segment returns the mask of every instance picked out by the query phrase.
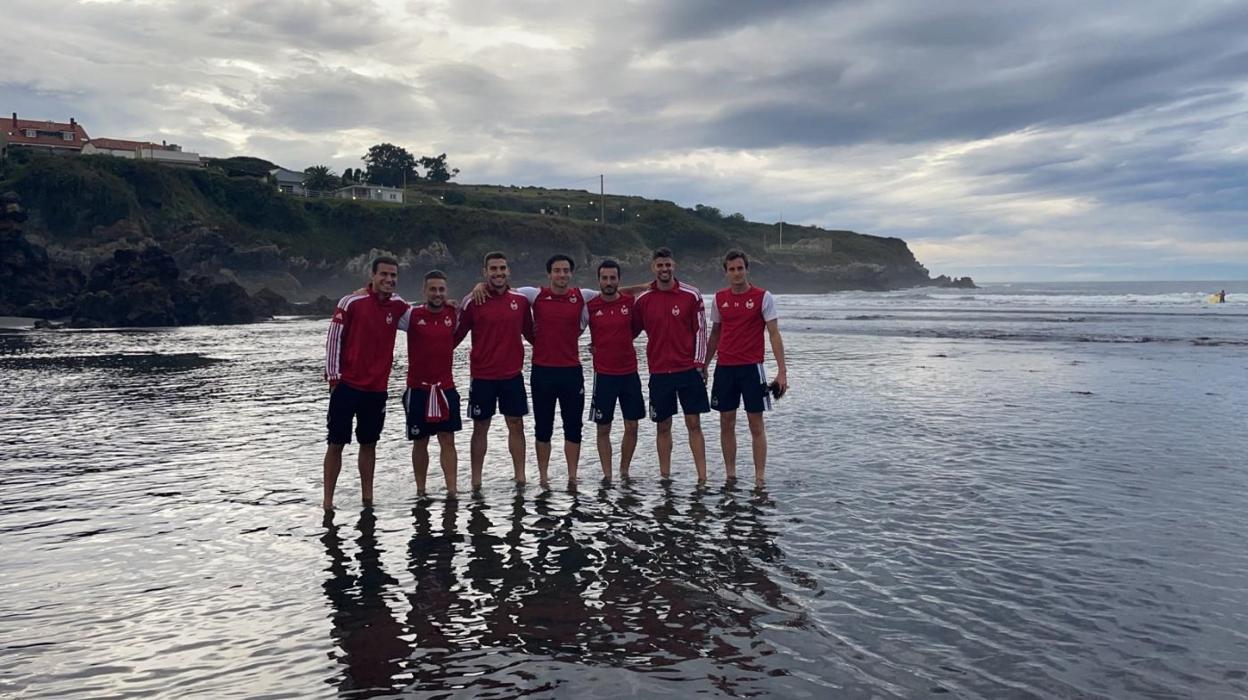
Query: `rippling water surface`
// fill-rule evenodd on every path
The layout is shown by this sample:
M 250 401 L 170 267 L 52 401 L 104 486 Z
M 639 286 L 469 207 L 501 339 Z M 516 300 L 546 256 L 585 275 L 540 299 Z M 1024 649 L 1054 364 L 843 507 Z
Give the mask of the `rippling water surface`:
M 713 483 L 696 489 L 686 446 L 677 443 L 673 484 L 658 481 L 651 426 L 644 425 L 633 482 L 607 485 L 585 478 L 577 491 L 511 488 L 502 425 L 495 426 L 482 497 L 447 502 L 434 467 L 430 500 L 416 500 L 396 392 L 379 453 L 376 509 L 343 508 L 326 521 L 318 509 L 326 391 L 319 380 L 324 321 L 291 319 L 243 327 L 0 334 L 0 598 L 0 697 L 274 697 L 419 695 L 481 697 L 749 696 L 808 697 L 1244 697 L 1248 692 L 1248 304 L 1205 305 L 1205 289 L 1048 289 L 781 297 L 793 390 L 769 417 L 772 456 L 766 488 L 723 485 L 717 457 L 717 418 L 706 420 Z M 337 502 L 359 502 L 350 447 Z M 598 472 L 591 445 L 581 474 Z

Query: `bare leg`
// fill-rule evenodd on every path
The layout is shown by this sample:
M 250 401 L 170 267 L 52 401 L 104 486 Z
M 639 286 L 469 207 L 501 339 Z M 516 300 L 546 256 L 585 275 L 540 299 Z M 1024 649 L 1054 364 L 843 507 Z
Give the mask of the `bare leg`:
M 371 506 L 373 502 L 373 488 L 376 454 L 376 443 L 360 444 L 358 459 L 358 465 L 361 481 L 361 490 L 362 502 L 364 506 Z
M 720 431 L 721 449 L 725 466 L 726 480 L 732 480 L 736 478 L 737 443 L 735 428 L 737 411 L 720 412 Z
M 333 500 L 337 480 L 341 470 L 344 444 L 330 444 L 327 448 L 323 463 L 323 510 L 332 511 L 334 507 Z
M 539 482 L 544 485 L 548 482 L 548 471 L 550 458 L 552 450 L 552 444 L 549 442 L 535 441 L 535 450 L 537 458 L 539 473 Z
M 473 431 L 470 443 L 471 488 L 475 491 L 481 489 L 482 481 L 483 463 L 486 450 L 489 427 L 491 420 L 487 419 L 473 420 Z
M 620 474 L 621 478 L 625 478 L 629 476 L 629 470 L 636 447 L 638 439 L 638 421 L 634 420 L 624 420 L 624 433 L 622 441 L 620 464 Z
M 565 441 L 564 445 L 565 449 L 565 459 L 567 464 L 569 481 L 574 482 L 577 480 L 577 475 L 581 449 L 581 444 L 578 442 Z
M 700 422 L 700 415 L 685 415 L 685 421 L 689 434 L 689 443 L 696 469 L 699 483 L 705 483 L 707 476 L 705 441 Z
M 524 485 L 526 481 L 524 460 L 526 448 L 522 417 L 516 416 L 505 416 L 508 432 L 508 445 L 513 464 L 513 468 L 517 485 Z
M 416 485 L 418 497 L 423 497 L 426 492 L 426 481 L 429 459 L 429 453 L 428 451 L 429 441 L 428 437 L 422 437 L 412 442 L 412 460 L 414 477 Z
M 660 474 L 661 478 L 670 478 L 671 464 L 671 457 L 673 440 L 672 435 L 672 421 L 670 417 L 657 424 L 657 433 L 656 440 L 660 469 Z
M 752 452 L 755 471 L 756 484 L 763 485 L 767 454 L 767 439 L 763 413 L 746 413 L 752 440 Z
M 457 498 L 457 452 L 454 433 L 446 432 L 438 434 L 438 438 L 440 450 L 440 461 L 446 484 L 448 500 Z
M 597 448 L 605 480 L 610 479 L 612 475 L 612 448 L 610 440 L 611 424 L 607 423 L 605 424 L 597 424 Z

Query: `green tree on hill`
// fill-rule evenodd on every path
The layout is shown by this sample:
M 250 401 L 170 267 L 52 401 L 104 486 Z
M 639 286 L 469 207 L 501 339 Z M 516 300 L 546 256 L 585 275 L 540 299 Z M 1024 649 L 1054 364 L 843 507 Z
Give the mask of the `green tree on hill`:
M 405 182 L 420 179 L 416 169 L 417 161 L 406 149 L 387 143 L 373 145 L 362 159 L 368 165 L 364 176 L 369 183 L 395 187 L 402 187 Z
M 421 157 L 419 160 L 420 165 L 426 169 L 425 177 L 432 182 L 445 183 L 458 174 L 459 168 L 448 169 L 446 160 L 447 155 L 444 153 L 436 157 Z
M 306 168 L 304 172 L 308 176 L 303 185 L 308 189 L 321 191 L 336 189 L 340 186 L 340 180 L 327 165 L 316 165 Z

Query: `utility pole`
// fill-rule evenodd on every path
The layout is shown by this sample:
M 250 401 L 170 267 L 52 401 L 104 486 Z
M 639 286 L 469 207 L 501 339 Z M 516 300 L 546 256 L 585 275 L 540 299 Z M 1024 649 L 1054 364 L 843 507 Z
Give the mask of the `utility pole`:
M 604 175 L 600 174 L 600 222 L 605 225 L 605 192 Z
M 781 210 L 781 215 L 779 225 L 779 247 L 783 249 L 783 230 L 784 220 L 783 213 Z

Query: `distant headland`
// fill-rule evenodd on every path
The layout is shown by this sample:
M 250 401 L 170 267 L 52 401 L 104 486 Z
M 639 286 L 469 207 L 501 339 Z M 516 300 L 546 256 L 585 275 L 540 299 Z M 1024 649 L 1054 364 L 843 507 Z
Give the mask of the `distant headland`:
M 894 289 L 921 286 L 974 287 L 970 278 L 931 277 L 902 240 L 784 223 L 757 223 L 703 204 L 689 209 L 667 201 L 566 189 L 456 184 L 445 157 L 410 159 L 427 173 L 349 171 L 338 177 L 319 165 L 298 173 L 256 158 L 202 159 L 194 164 L 112 154 L 55 153 L 10 147 L 0 165 L 0 282 L 0 314 L 65 320 L 79 326 L 146 326 L 249 322 L 277 314 L 326 312 L 329 300 L 360 284 L 371 257 L 385 252 L 401 260 L 401 282 L 434 267 L 447 270 L 457 291 L 479 276 L 481 257 L 495 248 L 510 254 L 517 282 L 543 280 L 545 259 L 557 252 L 576 258 L 582 285 L 593 285 L 591 269 L 605 257 L 620 261 L 626 282 L 648 278 L 649 250 L 664 244 L 676 251 L 680 277 L 711 290 L 722 285 L 721 256 L 729 248 L 741 248 L 751 256 L 754 281 L 782 293 Z M 369 175 L 399 177 L 403 182 L 371 182 Z

